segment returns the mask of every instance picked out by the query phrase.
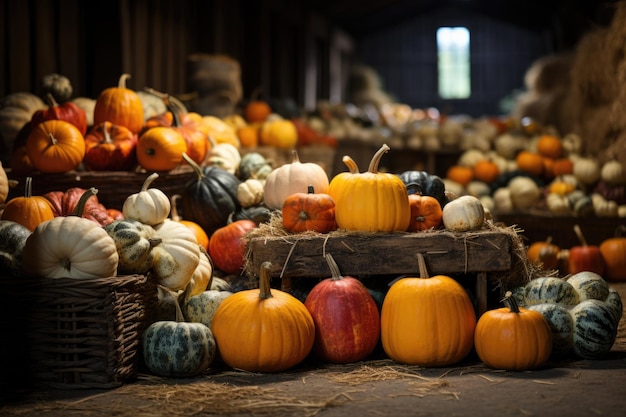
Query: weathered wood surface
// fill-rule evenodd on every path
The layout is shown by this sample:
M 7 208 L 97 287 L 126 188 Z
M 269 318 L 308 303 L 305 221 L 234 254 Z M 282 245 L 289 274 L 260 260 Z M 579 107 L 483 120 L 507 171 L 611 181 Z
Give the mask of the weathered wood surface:
M 257 277 L 262 263 L 269 260 L 272 264 L 272 277 L 327 277 L 331 275 L 323 255 L 331 252 L 343 275 L 361 276 L 366 275 L 409 274 L 419 274 L 416 253 L 421 252 L 424 256 L 430 275 L 460 273 L 505 271 L 510 269 L 512 264 L 512 239 L 509 234 L 493 231 L 480 231 L 469 233 L 394 233 L 307 235 L 273 237 L 255 237 L 248 242 L 249 251 L 246 272 L 250 277 Z

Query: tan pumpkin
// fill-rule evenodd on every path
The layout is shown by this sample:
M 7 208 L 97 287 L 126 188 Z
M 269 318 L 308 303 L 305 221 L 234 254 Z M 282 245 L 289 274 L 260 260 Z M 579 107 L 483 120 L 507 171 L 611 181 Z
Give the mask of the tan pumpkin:
M 5 170 L 2 165 L 2 163 L 0 160 L 0 204 L 4 204 L 8 195 L 9 191 L 9 182 L 7 174 Z
M 459 232 L 463 232 L 480 229 L 484 225 L 485 214 L 484 207 L 478 198 L 469 195 L 465 195 L 457 198 L 447 203 L 442 210 L 442 221 L 446 229 Z
M 213 278 L 214 267 L 212 260 L 204 247 L 200 246 L 199 251 L 200 249 L 199 262 L 193 273 L 190 281 L 186 289 L 187 295 L 188 297 L 192 297 L 201 293 L 209 289 Z
M 218 167 L 232 174 L 236 174 L 238 170 L 241 159 L 241 155 L 238 148 L 230 143 L 217 143 L 210 137 L 211 146 L 207 160 L 206 165 Z
M 306 193 L 310 184 L 319 193 L 325 193 L 328 191 L 329 181 L 326 171 L 318 164 L 309 162 L 305 163 L 300 162 L 297 151 L 293 149 L 292 153 L 293 157 L 292 162 L 283 165 L 273 170 L 267 177 L 264 187 L 264 203 L 271 209 L 281 209 L 286 198 L 290 195 L 297 193 Z
M 39 110 L 43 110 L 48 107 L 41 98 L 34 94 L 26 92 L 16 92 L 5 96 L 0 99 L 0 136 L 5 142 L 5 146 L 9 149 L 13 149 L 13 143 L 18 133 L 26 123 L 30 121 L 34 113 Z
M 252 178 L 249 178 L 238 185 L 237 192 L 237 198 L 240 203 L 242 207 L 246 208 L 255 206 L 263 203 L 264 197 L 264 191 L 265 181 Z
M 83 207 L 88 198 L 96 193 L 97 189 L 91 188 L 81 197 L 76 210 L 77 215 L 62 216 L 40 223 L 28 238 L 25 245 L 23 255 L 25 271 L 32 275 L 50 278 L 65 278 L 88 279 L 102 278 L 116 276 L 119 260 L 119 255 L 113 238 L 97 223 L 81 217 Z
M 152 182 L 159 177 L 158 173 L 153 173 L 146 178 L 139 193 L 132 194 L 125 199 L 122 209 L 124 218 L 136 220 L 142 223 L 154 226 L 164 221 L 169 216 L 171 209 L 171 202 L 167 195 L 162 191 L 156 188 L 150 188 Z
M 153 248 L 154 260 L 152 270 L 159 284 L 173 291 L 184 289 L 190 282 L 194 273 L 200 262 L 200 247 L 194 234 L 185 226 L 179 222 L 167 219 L 154 227 L 156 233 L 155 237 L 160 238 L 161 242 Z

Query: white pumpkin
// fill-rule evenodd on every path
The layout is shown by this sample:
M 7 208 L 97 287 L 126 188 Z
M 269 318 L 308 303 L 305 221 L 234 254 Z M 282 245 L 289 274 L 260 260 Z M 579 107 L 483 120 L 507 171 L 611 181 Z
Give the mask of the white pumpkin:
M 159 284 L 171 290 L 176 291 L 185 288 L 189 283 L 194 273 L 200 262 L 200 247 L 193 232 L 182 223 L 170 220 L 166 220 L 155 227 L 156 237 L 161 239 L 161 242 L 153 248 L 153 252 L 154 258 L 152 270 L 156 277 Z
M 603 164 L 601 170 L 601 179 L 609 184 L 614 185 L 622 185 L 626 184 L 626 170 L 620 162 L 616 160 L 610 160 Z
M 511 197 L 511 190 L 507 187 L 500 187 L 494 191 L 493 195 L 494 205 L 495 211 L 502 213 L 510 213 L 514 211 L 513 203 Z
M 577 178 L 579 182 L 585 185 L 591 185 L 600 179 L 601 173 L 601 169 L 599 163 L 595 159 L 588 157 L 581 157 L 573 160 L 573 175 Z
M 519 210 L 523 210 L 528 209 L 535 205 L 541 196 L 541 191 L 535 181 L 525 176 L 518 176 L 509 181 L 508 187 L 511 193 L 511 199 L 514 207 Z
M 484 208 L 480 200 L 474 196 L 466 195 L 457 198 L 447 203 L 444 207 L 442 213 L 442 220 L 446 229 L 459 232 L 463 232 L 480 229 L 483 225 L 485 220 L 485 213 Z
M 166 194 L 157 188 L 150 188 L 152 182 L 159 177 L 158 173 L 153 173 L 147 177 L 142 186 L 141 190 L 137 193 L 129 195 L 125 200 L 122 209 L 124 218 L 135 220 L 148 225 L 154 226 L 164 221 L 169 216 L 171 209 L 171 204 L 170 200 Z
M 264 189 L 265 181 L 253 178 L 249 178 L 238 185 L 237 192 L 237 198 L 242 207 L 246 208 L 259 205 L 263 202 L 264 198 Z

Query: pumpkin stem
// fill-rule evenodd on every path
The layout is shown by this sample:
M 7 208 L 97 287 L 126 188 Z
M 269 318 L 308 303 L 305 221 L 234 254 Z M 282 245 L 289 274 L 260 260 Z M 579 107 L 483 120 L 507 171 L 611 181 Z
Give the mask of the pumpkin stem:
M 147 191 L 154 180 L 159 177 L 159 174 L 155 172 L 148 176 L 144 182 L 141 189 L 143 192 Z
M 418 260 L 419 272 L 420 278 L 429 278 L 429 274 L 426 265 L 425 259 L 423 255 L 424 254 L 417 252 L 416 256 Z
M 574 231 L 578 238 L 582 246 L 584 247 L 588 246 L 588 244 L 585 238 L 579 225 L 577 224 L 575 224 L 573 228 L 574 228 Z
M 259 299 L 265 299 L 272 298 L 270 280 L 271 282 L 271 262 L 267 261 L 261 265 L 259 281 Z
M 349 173 L 353 174 L 357 174 L 359 173 L 359 169 L 356 163 L 350 156 L 346 155 L 342 157 L 342 161 L 347 167 L 349 169 Z
M 334 280 L 339 280 L 343 278 L 343 277 L 340 272 L 340 270 L 336 262 L 333 257 L 329 252 L 325 256 L 325 260 L 326 260 L 332 275 L 331 279 Z
M 517 302 L 513 296 L 512 292 L 511 291 L 507 291 L 504 296 L 504 298 L 500 301 L 503 302 L 505 306 L 509 308 L 511 313 L 520 313 L 519 307 Z
M 368 168 L 368 172 L 375 173 L 377 173 L 379 167 L 380 161 L 383 155 L 390 150 L 389 146 L 385 144 L 383 144 L 379 150 L 375 153 L 371 160 Z
M 28 198 L 32 197 L 32 177 L 26 177 L 25 188 L 25 197 Z
M 91 188 L 85 191 L 81 196 L 75 207 L 70 215 L 71 216 L 75 216 L 82 217 L 86 203 L 88 199 L 97 194 L 98 190 L 92 186 Z
M 126 89 L 126 80 L 132 77 L 131 76 L 131 75 L 127 73 L 123 73 L 120 77 L 118 83 L 118 88 Z
M 151 248 L 153 248 L 162 243 L 162 238 L 149 238 L 148 241 L 150 245 Z
M 51 108 L 58 106 L 58 104 L 54 97 L 51 93 L 47 92 L 45 98 L 46 104 Z
M 110 122 L 106 121 L 102 123 L 102 131 L 104 136 L 103 143 L 108 144 L 114 143 L 113 142 L 113 141 L 110 134 L 109 128 Z
M 545 241 L 546 244 L 549 245 L 552 243 L 552 239 L 553 239 L 551 235 L 547 237 Z
M 158 291 L 166 297 L 171 297 L 174 303 L 176 311 L 176 316 L 175 321 L 178 322 L 185 322 L 184 314 L 183 313 L 178 299 L 170 289 L 161 285 L 158 285 Z
M 190 157 L 185 153 L 187 152 L 183 152 L 182 155 L 183 159 L 188 163 L 197 175 L 198 176 L 198 180 L 201 180 L 204 176 L 204 174 L 201 167 Z
M 52 145 L 56 145 L 57 141 L 57 140 L 54 136 L 52 132 L 49 132 L 48 135 L 52 144 Z
M 181 199 L 181 195 L 177 194 L 175 194 L 170 197 L 171 206 L 170 217 L 171 215 L 171 220 L 176 221 L 180 221 L 181 219 L 180 215 L 178 213 L 177 206 L 177 202 Z
M 296 150 L 294 150 L 296 149 L 292 150 L 292 163 L 298 163 L 300 162 L 298 154 Z
M 314 194 L 314 186 L 311 184 L 310 183 L 307 187 L 307 193 L 310 194 Z

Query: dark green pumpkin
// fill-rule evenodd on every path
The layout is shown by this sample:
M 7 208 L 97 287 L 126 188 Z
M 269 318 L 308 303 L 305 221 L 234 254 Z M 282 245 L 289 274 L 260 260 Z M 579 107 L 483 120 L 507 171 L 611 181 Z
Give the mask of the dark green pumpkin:
M 447 204 L 448 200 L 445 194 L 445 185 L 439 176 L 423 171 L 409 170 L 411 171 L 405 171 L 399 175 L 400 178 L 407 187 L 411 186 L 412 184 L 416 184 L 422 195 L 430 196 L 436 198 L 439 202 L 442 208 Z
M 270 209 L 264 206 L 251 206 L 253 207 L 242 208 L 233 214 L 232 221 L 245 220 L 251 220 L 258 224 L 263 223 L 269 222 L 272 213 Z
M 218 167 L 210 166 L 201 167 L 191 160 L 186 158 L 198 176 L 188 181 L 181 196 L 181 207 L 184 219 L 198 223 L 210 237 L 217 229 L 227 224 L 230 215 L 241 208 L 237 195 L 237 189 L 241 181 L 234 175 Z
M 25 243 L 31 232 L 28 228 L 19 223 L 9 220 L 0 220 L 0 270 L 5 271 L 9 271 L 14 277 L 23 274 L 22 264 L 22 255 Z
M 273 169 L 271 165 L 264 156 L 257 152 L 250 152 L 242 155 L 238 170 L 238 177 L 243 181 L 250 178 L 265 179 Z

